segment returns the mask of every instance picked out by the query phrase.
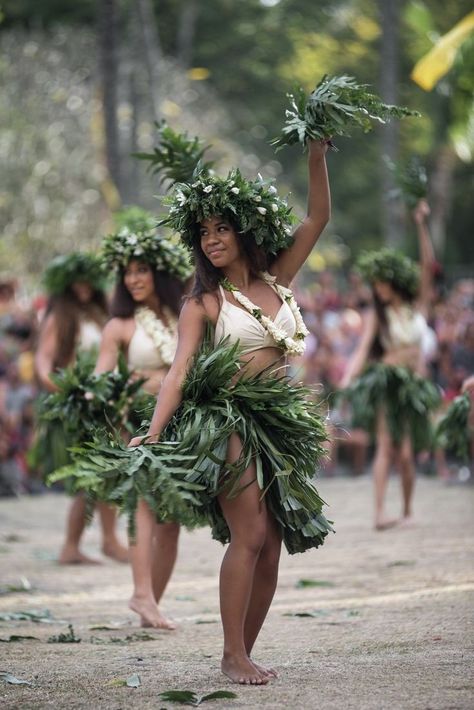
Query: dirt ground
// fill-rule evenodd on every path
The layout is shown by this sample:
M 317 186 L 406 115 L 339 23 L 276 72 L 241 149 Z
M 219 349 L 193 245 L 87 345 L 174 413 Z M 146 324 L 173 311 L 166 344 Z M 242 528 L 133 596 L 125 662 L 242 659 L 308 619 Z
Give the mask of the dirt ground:
M 474 486 L 449 486 L 428 478 L 419 480 L 416 496 L 417 525 L 411 529 L 394 529 L 378 534 L 371 529 L 371 483 L 367 475 L 356 479 L 340 478 L 320 480 L 320 491 L 331 504 L 330 515 L 338 529 L 321 550 L 291 557 L 284 553 L 276 597 L 256 648 L 255 658 L 278 669 L 279 679 L 264 687 L 252 688 L 232 685 L 220 672 L 221 631 L 218 613 L 218 570 L 223 548 L 211 539 L 207 530 L 181 534 L 179 562 L 164 601 L 164 611 L 180 624 L 176 632 L 151 632 L 145 640 L 126 604 L 132 588 L 129 567 L 106 559 L 101 567 L 61 567 L 54 561 L 62 536 L 67 499 L 59 493 L 0 500 L 0 613 L 48 609 L 53 622 L 0 621 L 0 639 L 9 639 L 13 635 L 29 635 L 38 638 L 0 644 L 0 669 L 32 685 L 11 685 L 0 678 L 0 708 L 123 709 L 132 706 L 138 710 L 181 707 L 158 698 L 164 690 L 183 689 L 201 693 L 222 689 L 236 691 L 238 698 L 202 703 L 209 708 L 363 709 L 444 710 L 474 707 L 472 623 L 474 582 L 472 546 Z M 96 523 L 87 532 L 83 550 L 96 555 L 100 544 Z M 46 643 L 51 636 L 67 633 L 70 623 L 80 643 Z M 398 480 L 390 481 L 389 502 L 393 513 L 399 509 Z M 32 591 L 6 592 L 6 585 L 18 585 L 23 576 L 32 584 Z M 138 673 L 141 685 L 136 689 L 115 684 Z M 315 580 L 318 586 L 298 588 L 299 579 Z M 105 625 L 111 630 L 91 628 Z

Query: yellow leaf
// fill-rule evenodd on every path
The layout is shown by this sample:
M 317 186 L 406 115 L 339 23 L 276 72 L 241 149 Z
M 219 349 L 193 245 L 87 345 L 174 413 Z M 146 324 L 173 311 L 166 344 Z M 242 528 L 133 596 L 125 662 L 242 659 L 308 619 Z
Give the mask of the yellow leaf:
M 210 75 L 209 69 L 202 67 L 195 67 L 190 69 L 187 73 L 188 77 L 192 80 L 196 80 L 198 81 L 207 79 Z
M 436 84 L 450 69 L 454 61 L 458 49 L 468 36 L 474 29 L 474 10 L 456 24 L 449 32 L 442 36 L 430 51 L 419 60 L 413 69 L 411 75 L 412 80 L 426 91 L 430 91 Z

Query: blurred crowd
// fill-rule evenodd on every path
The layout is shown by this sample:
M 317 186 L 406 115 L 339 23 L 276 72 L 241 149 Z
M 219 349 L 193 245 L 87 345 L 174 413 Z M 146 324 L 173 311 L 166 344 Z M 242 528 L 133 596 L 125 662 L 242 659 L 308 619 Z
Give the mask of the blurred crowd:
M 306 353 L 295 366 L 299 376 L 308 384 L 316 387 L 320 399 L 327 404 L 331 439 L 326 475 L 343 470 L 354 476 L 365 471 L 371 452 L 371 444 L 364 431 L 351 430 L 349 416 L 335 404 L 331 396 L 338 388 L 348 363 L 359 342 L 368 310 L 371 306 L 371 291 L 357 274 L 326 271 L 298 286 L 296 294 L 309 330 Z M 15 280 L 3 279 L 0 283 L 0 495 L 17 495 L 21 493 L 36 493 L 45 490 L 30 462 L 28 454 L 35 438 L 35 403 L 40 393 L 34 372 L 34 353 L 46 301 L 42 295 L 30 301 L 22 298 Z M 459 393 L 463 380 L 474 371 L 474 279 L 459 280 L 448 289 L 439 278 L 433 294 L 428 334 L 424 346 L 427 374 L 441 389 L 445 408 Z M 438 455 L 430 463 L 439 476 L 449 476 L 448 463 L 443 455 Z

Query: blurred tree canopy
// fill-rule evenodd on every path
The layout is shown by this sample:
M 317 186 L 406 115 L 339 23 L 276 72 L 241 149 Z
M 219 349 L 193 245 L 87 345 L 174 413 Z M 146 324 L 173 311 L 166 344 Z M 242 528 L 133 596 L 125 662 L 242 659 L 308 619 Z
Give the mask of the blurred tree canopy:
M 279 132 L 287 102 L 286 93 L 299 84 L 310 90 L 324 73 L 354 75 L 383 95 L 381 0 L 205 0 L 110 0 L 116 11 L 117 84 L 116 113 L 121 185 L 108 181 L 103 118 L 103 76 L 99 67 L 99 16 L 106 0 L 3 0 L 0 38 L 9 57 L 0 68 L 2 82 L 20 79 L 21 99 L 7 91 L 0 123 L 4 137 L 0 146 L 7 186 L 0 188 L 2 232 L 11 238 L 0 249 L 0 258 L 13 268 L 38 270 L 53 252 L 96 241 L 118 197 L 113 191 L 118 187 L 122 200 L 153 206 L 158 187 L 129 156 L 136 148 L 149 149 L 153 142 L 153 118 L 165 117 L 175 128 L 184 128 L 211 141 L 222 170 L 235 161 L 248 175 L 259 171 L 277 179 L 279 188 L 303 210 L 305 198 L 305 161 L 298 148 L 286 149 L 275 155 L 267 142 Z M 420 110 L 424 116 L 399 124 L 396 150 L 401 161 L 416 152 L 427 165 L 430 184 L 433 234 L 439 259 L 457 276 L 474 263 L 474 216 L 471 206 L 473 190 L 474 117 L 473 104 L 474 39 L 464 42 L 453 68 L 430 93 L 422 90 L 408 78 L 415 63 L 440 37 L 473 8 L 469 1 L 389 0 L 398 16 L 397 102 Z M 380 128 L 380 132 L 337 141 L 339 152 L 329 156 L 334 207 L 332 222 L 321 242 L 323 250 L 347 254 L 384 243 L 382 205 L 387 196 L 382 189 Z M 52 132 L 54 114 L 64 116 L 61 145 L 53 161 L 43 137 Z M 412 251 L 414 228 L 402 205 L 398 203 L 400 244 Z M 48 187 L 49 217 L 35 203 L 45 196 L 45 160 L 54 163 L 57 180 Z M 14 258 L 4 248 L 12 239 L 22 253 Z M 55 79 L 50 55 L 55 52 L 59 60 Z M 76 218 L 65 229 L 65 215 L 74 213 Z M 147 31 L 145 18 L 153 17 L 153 32 Z M 65 94 L 60 101 L 54 91 Z

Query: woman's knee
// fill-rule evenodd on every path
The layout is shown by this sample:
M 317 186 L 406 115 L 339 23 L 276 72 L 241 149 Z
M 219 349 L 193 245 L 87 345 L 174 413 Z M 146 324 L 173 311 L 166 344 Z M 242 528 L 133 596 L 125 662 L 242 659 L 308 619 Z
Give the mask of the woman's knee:
M 180 529 L 180 525 L 177 523 L 159 523 L 156 525 L 155 538 L 161 542 L 172 543 L 177 542 L 179 537 Z
M 399 463 L 402 467 L 407 467 L 414 463 L 414 459 L 413 452 L 411 446 L 406 445 L 401 447 L 398 455 Z
M 231 529 L 231 542 L 238 545 L 246 548 L 248 552 L 255 555 L 259 555 L 264 547 L 267 533 L 266 524 L 265 520 L 257 520 L 247 525 L 238 526 L 237 528 Z

